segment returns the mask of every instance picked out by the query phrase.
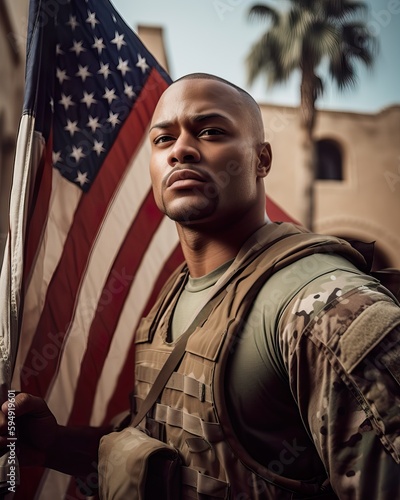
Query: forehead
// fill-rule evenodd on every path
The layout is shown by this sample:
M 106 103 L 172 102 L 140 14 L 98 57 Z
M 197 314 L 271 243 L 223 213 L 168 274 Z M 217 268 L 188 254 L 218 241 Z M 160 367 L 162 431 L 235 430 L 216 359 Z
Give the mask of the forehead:
M 219 81 L 203 79 L 188 79 L 186 80 L 181 80 L 171 85 L 160 98 L 153 115 L 152 124 L 162 121 L 169 121 L 181 118 L 204 113 L 220 112 L 233 118 L 240 119 L 244 119 L 246 107 L 242 96 L 236 89 Z

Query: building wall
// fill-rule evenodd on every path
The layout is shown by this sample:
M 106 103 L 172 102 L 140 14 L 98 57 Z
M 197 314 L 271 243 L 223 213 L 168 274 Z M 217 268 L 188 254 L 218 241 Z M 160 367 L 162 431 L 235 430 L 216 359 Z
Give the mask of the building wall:
M 316 126 L 315 139 L 334 139 L 341 148 L 343 155 L 343 181 L 321 180 L 316 182 L 315 191 L 315 199 L 316 203 L 314 228 L 317 232 L 361 239 L 365 241 L 376 241 L 376 246 L 384 265 L 400 267 L 400 105 L 385 109 L 376 114 L 367 114 L 331 111 L 319 111 Z M 261 105 L 266 131 L 266 138 L 271 142 L 273 153 L 273 167 L 270 175 L 266 182 L 268 192 L 274 200 L 287 210 L 293 217 L 298 218 L 298 206 L 296 206 L 296 176 L 300 171 L 295 169 L 300 157 L 300 144 L 297 109 L 278 106 Z
M 1 0 L 0 5 L 0 57 L 1 61 L 0 78 L 0 263 L 1 263 L 5 241 L 8 229 L 8 209 L 16 136 L 21 115 L 24 86 L 25 52 L 27 21 L 28 0 Z
M 165 47 L 163 35 L 163 30 L 161 27 L 149 26 L 143 26 L 139 25 L 137 28 L 137 33 L 140 39 L 149 51 L 150 53 L 154 55 L 161 66 L 168 72 L 169 72 L 168 62 L 165 50 Z

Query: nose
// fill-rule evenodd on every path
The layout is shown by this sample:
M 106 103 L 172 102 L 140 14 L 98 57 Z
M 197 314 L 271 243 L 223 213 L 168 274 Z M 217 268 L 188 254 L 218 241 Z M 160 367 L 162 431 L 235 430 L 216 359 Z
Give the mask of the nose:
M 200 153 L 196 145 L 194 137 L 187 133 L 181 133 L 174 143 L 173 147 L 172 147 L 168 156 L 168 162 L 170 166 L 174 166 L 178 163 L 182 164 L 187 163 L 197 163 L 200 159 Z

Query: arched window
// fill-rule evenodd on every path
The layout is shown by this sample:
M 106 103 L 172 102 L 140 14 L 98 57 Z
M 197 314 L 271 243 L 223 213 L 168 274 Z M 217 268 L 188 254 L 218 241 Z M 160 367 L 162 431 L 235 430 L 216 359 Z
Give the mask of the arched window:
M 316 142 L 317 167 L 316 178 L 320 180 L 343 180 L 342 163 L 342 151 L 340 145 L 336 141 L 329 139 L 323 139 Z

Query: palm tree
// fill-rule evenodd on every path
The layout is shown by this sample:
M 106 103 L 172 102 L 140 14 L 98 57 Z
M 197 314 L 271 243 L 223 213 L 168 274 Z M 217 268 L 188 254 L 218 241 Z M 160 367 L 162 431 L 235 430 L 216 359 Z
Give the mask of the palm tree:
M 367 13 L 366 3 L 348 0 L 290 0 L 290 7 L 285 10 L 278 10 L 268 5 L 257 4 L 251 7 L 248 14 L 250 20 L 270 20 L 269 29 L 252 47 L 247 57 L 248 80 L 251 85 L 260 74 L 266 74 L 269 86 L 286 82 L 295 70 L 299 70 L 301 75 L 300 100 L 300 128 L 302 135 L 302 148 L 304 159 L 299 166 L 302 170 L 297 182 L 300 206 L 300 219 L 306 227 L 312 228 L 314 212 L 314 202 L 313 189 L 316 167 L 316 160 L 313 136 L 316 113 L 315 104 L 317 99 L 324 92 L 324 83 L 318 73 L 324 68 L 328 68 L 329 74 L 340 90 L 356 85 L 357 79 L 356 62 L 360 61 L 368 67 L 372 66 L 377 46 L 377 41 L 368 30 L 362 15 Z

